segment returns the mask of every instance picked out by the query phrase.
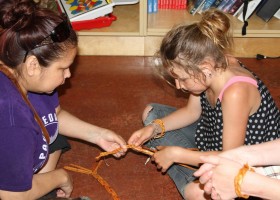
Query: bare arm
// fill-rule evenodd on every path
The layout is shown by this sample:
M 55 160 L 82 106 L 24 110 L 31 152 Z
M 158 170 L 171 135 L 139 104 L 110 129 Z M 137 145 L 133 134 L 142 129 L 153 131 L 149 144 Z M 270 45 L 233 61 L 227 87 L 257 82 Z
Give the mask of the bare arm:
M 208 173 L 219 164 L 220 165 L 221 165 L 221 161 L 225 161 L 224 160 L 223 158 L 227 159 L 233 162 L 233 161 L 239 164 L 239 167 L 246 163 L 248 163 L 248 165 L 256 167 L 257 166 L 276 165 L 280 165 L 280 161 L 279 156 L 276 152 L 280 151 L 280 139 L 263 143 L 247 146 L 243 146 L 220 153 L 217 157 L 208 156 L 204 157 L 201 157 L 201 161 L 205 163 L 200 168 L 195 174 L 198 176 L 202 176 L 205 174 L 204 178 L 205 182 L 211 177 L 207 175 L 207 172 Z
M 247 83 L 236 83 L 231 86 L 225 91 L 222 102 L 223 122 L 223 150 L 227 150 L 241 146 L 244 144 L 247 126 L 248 119 L 250 115 L 254 110 L 260 103 L 256 97 L 259 97 L 259 93 L 255 86 Z
M 96 144 L 102 148 L 107 151 L 111 151 L 120 147 L 126 149 L 125 145 L 126 143 L 123 138 L 112 131 L 105 128 L 99 127 L 92 124 L 86 122 L 76 117 L 68 112 L 64 110 L 59 107 L 57 110 L 57 113 L 59 125 L 59 130 L 61 134 L 66 136 L 83 140 L 91 143 Z M 115 155 L 117 156 L 123 155 L 123 153 L 125 152 L 121 152 L 117 154 Z
M 162 119 L 164 123 L 166 131 L 168 131 L 175 130 L 180 128 L 185 127 L 193 123 L 198 120 L 201 114 L 200 96 L 195 96 L 191 94 L 189 97 L 188 101 L 186 106 L 179 109 L 167 116 L 163 118 Z
M 181 108 L 167 116 L 163 118 L 162 119 L 163 122 L 165 127 L 165 131 L 169 131 L 177 129 L 184 127 L 193 123 L 199 119 L 201 113 L 200 98 L 199 96 L 190 95 L 189 99 L 188 100 L 187 106 Z M 154 132 L 154 127 L 151 125 L 138 130 L 132 134 L 128 141 L 129 144 L 133 144 L 137 146 L 138 146 L 144 143 L 153 137 L 155 133 Z
M 168 146 L 162 147 L 164 146 L 158 148 L 159 151 L 154 154 L 153 159 L 157 164 L 158 168 L 161 168 L 161 171 L 164 172 L 174 163 L 180 163 L 189 165 L 194 166 L 198 166 L 201 162 L 200 156 L 215 155 L 216 155 L 220 152 L 216 151 L 207 151 L 209 152 L 196 151 L 190 150 L 182 147 L 174 146 Z
M 26 200 L 37 199 L 41 197 L 51 191 L 57 188 L 61 189 L 65 194 L 65 197 L 69 197 L 71 193 L 73 188 L 72 181 L 70 177 L 66 171 L 62 169 L 58 169 L 53 171 L 45 173 L 39 174 L 35 174 L 33 177 L 32 183 L 32 187 L 30 190 L 22 192 L 12 192 L 8 191 L 0 190 L 0 199 L 5 200 L 15 199 L 20 200 Z
M 276 152 L 280 152 L 280 139 L 276 140 L 248 146 L 242 146 L 238 148 L 223 152 L 219 156 L 231 159 L 238 162 L 243 163 L 247 163 L 252 166 L 257 166 L 276 165 L 280 165 L 280 161 L 279 156 Z
M 195 176 L 200 176 L 200 182 L 204 184 L 204 189 L 206 193 L 212 193 L 213 200 L 219 198 L 215 195 L 219 194 L 221 199 L 232 199 L 237 196 L 235 192 L 234 180 L 240 169 L 242 168 L 243 164 L 229 159 L 218 156 L 207 156 L 202 158 L 203 162 L 207 163 L 201 166 L 199 170 L 194 173 Z M 272 178 L 253 172 L 248 171 L 245 175 L 242 182 L 241 187 L 241 193 L 246 194 L 251 196 L 255 196 L 267 199 L 278 199 L 280 192 L 279 188 L 280 186 L 280 181 L 276 179 Z M 213 191 L 213 185 L 216 188 Z
M 280 189 L 279 191 L 280 185 L 280 180 L 261 175 L 257 173 L 249 172 L 248 171 L 244 178 L 241 187 L 241 191 L 242 193 L 247 194 L 251 196 L 255 196 L 260 197 L 264 199 L 278 199 L 280 195 Z

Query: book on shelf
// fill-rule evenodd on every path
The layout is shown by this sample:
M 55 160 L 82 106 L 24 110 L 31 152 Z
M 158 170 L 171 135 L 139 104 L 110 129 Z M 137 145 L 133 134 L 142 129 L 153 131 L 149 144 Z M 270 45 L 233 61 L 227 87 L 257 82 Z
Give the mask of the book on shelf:
M 189 10 L 190 14 L 194 15 L 194 14 L 198 13 L 200 14 L 205 11 L 211 8 L 215 8 L 224 12 L 227 13 L 230 11 L 237 1 L 238 2 L 242 1 L 241 5 L 243 2 L 243 0 L 194 0 L 194 2 L 192 5 L 192 9 Z M 237 7 L 237 4 L 236 5 Z
M 263 1 L 257 9 L 256 11 L 256 15 L 266 22 L 268 22 L 274 15 L 278 10 L 280 7 L 280 0 L 263 0 Z
M 187 8 L 187 1 L 189 0 L 158 0 L 158 9 L 172 9 L 176 10 L 185 9 Z
M 218 5 L 217 9 L 221 10 L 222 12 L 224 8 L 229 2 L 234 1 L 232 0 L 224 0 Z
M 89 0 L 88 1 L 80 0 L 56 0 L 58 5 L 59 10 L 67 15 L 70 21 L 71 22 L 75 22 L 87 20 L 92 20 L 97 18 L 103 16 L 107 15 L 113 12 L 113 7 L 117 5 L 122 5 L 135 4 L 139 2 L 139 0 L 97 0 L 93 1 Z
M 160 9 L 174 9 L 179 10 L 188 8 L 187 7 L 187 1 L 189 0 L 148 0 L 148 13 L 152 13 L 156 12 Z M 151 5 L 152 10 L 149 9 L 150 5 Z
M 147 0 L 147 12 L 149 13 L 153 13 L 153 0 Z
M 206 0 L 201 9 L 202 13 L 203 12 L 211 8 L 209 7 L 212 7 L 213 3 L 217 0 Z
M 187 3 L 187 10 L 189 14 L 194 6 L 195 2 L 195 1 L 196 0 L 188 0 Z
M 259 4 L 260 4 L 261 0 L 250 0 L 249 2 L 248 0 L 248 5 L 247 10 L 245 16 L 243 16 L 244 8 L 243 10 L 244 6 L 244 3 L 242 4 L 238 10 L 234 15 L 235 16 L 241 21 L 244 22 L 244 20 L 246 21 L 253 13 Z
M 278 9 L 278 11 L 274 14 L 274 18 L 275 17 L 278 19 L 280 19 L 280 9 Z
M 159 0 L 149 0 L 147 1 L 148 5 L 147 4 L 148 8 L 148 14 L 152 13 L 156 13 L 158 10 L 158 6 Z
M 153 2 L 151 3 L 153 4 L 152 7 L 153 5 L 152 10 L 155 14 L 158 10 L 158 0 L 152 0 Z
M 194 4 L 190 11 L 190 14 L 195 15 L 196 13 L 200 11 L 200 10 L 203 6 L 205 2 L 205 0 L 198 0 L 194 1 Z
M 235 2 L 229 10 L 228 13 L 232 15 L 234 15 L 243 3 L 243 0 L 236 0 Z
M 243 10 L 244 5 L 243 0 L 242 1 L 242 3 L 239 7 L 234 13 L 233 16 L 235 16 L 235 17 L 239 15 Z
M 232 0 L 228 1 L 222 8 L 222 11 L 226 13 L 229 13 L 230 10 L 233 6 L 237 0 Z
M 212 4 L 212 8 L 213 7 L 217 8 L 223 0 L 214 0 L 216 1 Z

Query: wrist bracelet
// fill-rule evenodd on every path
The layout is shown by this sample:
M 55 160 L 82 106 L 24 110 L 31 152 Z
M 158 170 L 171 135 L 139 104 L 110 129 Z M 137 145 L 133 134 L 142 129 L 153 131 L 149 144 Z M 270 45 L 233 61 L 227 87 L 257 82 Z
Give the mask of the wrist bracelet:
M 237 195 L 239 197 L 247 199 L 249 198 L 249 195 L 243 194 L 241 192 L 241 185 L 243 181 L 244 177 L 247 172 L 247 171 L 251 171 L 254 172 L 254 169 L 247 164 L 244 164 L 242 168 L 239 171 L 234 180 L 235 192 Z
M 156 119 L 152 121 L 151 124 L 155 124 L 155 125 L 160 127 L 161 128 L 161 132 L 156 134 L 154 137 L 155 138 L 160 138 L 164 136 L 165 134 L 165 127 L 163 121 L 160 119 Z M 158 131 L 156 129 L 158 128 L 156 128 L 155 131 Z

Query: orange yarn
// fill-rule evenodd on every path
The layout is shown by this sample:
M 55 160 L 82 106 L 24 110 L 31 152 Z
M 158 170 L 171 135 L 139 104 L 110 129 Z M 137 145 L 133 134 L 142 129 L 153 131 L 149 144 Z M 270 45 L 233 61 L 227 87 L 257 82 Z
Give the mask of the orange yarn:
M 68 170 L 80 173 L 92 175 L 106 190 L 112 196 L 113 200 L 120 200 L 117 194 L 106 181 L 106 180 L 101 177 L 97 172 L 98 168 L 101 166 L 102 162 L 103 161 L 99 161 L 96 167 L 92 170 L 82 167 L 77 165 L 71 164 L 71 166 L 65 166 L 64 168 Z
M 65 166 L 64 168 L 68 170 L 80 173 L 91 175 L 105 188 L 108 193 L 112 195 L 113 200 L 119 200 L 119 198 L 117 194 L 111 187 L 97 172 L 98 169 L 101 165 L 102 161 L 103 160 L 99 161 L 96 167 L 92 170 L 76 165 L 72 164 L 69 165 L 71 166 Z M 149 149 L 148 149 L 133 145 L 126 145 L 126 148 L 131 149 L 135 151 L 140 152 L 147 155 L 152 156 L 155 152 Z M 122 150 L 122 148 L 118 148 L 113 151 L 109 152 L 101 152 L 99 156 L 96 157 L 97 162 L 100 158 L 113 154 L 117 153 Z M 179 163 L 181 166 L 196 170 L 196 169 L 184 164 Z M 196 151 L 198 149 L 190 148 L 190 150 Z
M 154 136 L 154 138 L 160 138 L 164 136 L 165 134 L 165 126 L 162 120 L 160 119 L 156 119 L 152 121 L 152 124 L 156 124 L 160 126 L 161 128 L 161 133 Z
M 247 172 L 247 171 L 251 171 L 254 172 L 254 169 L 249 166 L 248 164 L 244 164 L 244 165 L 239 171 L 239 172 L 236 176 L 234 180 L 235 191 L 238 197 L 245 198 L 245 199 L 249 198 L 249 195 L 243 194 L 241 192 L 241 185 L 243 181 L 244 177 Z

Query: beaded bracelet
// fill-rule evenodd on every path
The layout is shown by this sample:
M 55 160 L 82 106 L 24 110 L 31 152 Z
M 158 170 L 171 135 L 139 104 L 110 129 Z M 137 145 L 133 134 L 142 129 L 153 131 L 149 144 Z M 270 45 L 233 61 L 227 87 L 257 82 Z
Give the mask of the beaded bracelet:
M 235 191 L 238 197 L 244 198 L 247 199 L 249 198 L 249 195 L 242 194 L 241 191 L 241 185 L 243 181 L 243 179 L 245 175 L 248 172 L 246 171 L 250 171 L 254 172 L 254 169 L 247 164 L 243 164 L 245 165 L 239 170 L 239 172 L 236 176 L 234 180 Z
M 160 119 L 156 119 L 152 121 L 151 124 L 155 124 L 157 126 L 158 125 L 159 127 L 160 125 L 161 131 L 160 133 L 155 135 L 154 138 L 160 138 L 164 136 L 165 134 L 165 127 L 163 121 Z

